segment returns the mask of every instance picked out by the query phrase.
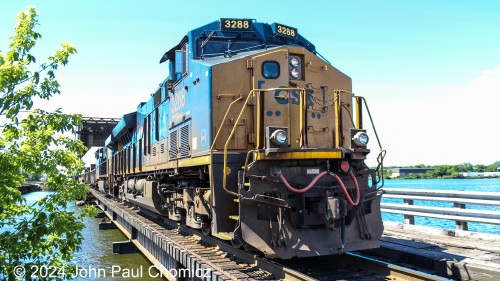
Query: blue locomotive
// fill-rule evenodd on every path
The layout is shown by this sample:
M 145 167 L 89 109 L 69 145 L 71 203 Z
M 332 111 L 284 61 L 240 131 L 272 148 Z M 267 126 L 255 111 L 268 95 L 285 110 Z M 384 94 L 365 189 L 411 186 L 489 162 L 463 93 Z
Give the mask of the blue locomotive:
M 213 236 L 232 242 L 234 246 L 257 250 L 272 258 L 286 258 L 325 255 L 378 247 L 383 228 L 380 210 L 381 190 L 376 176 L 381 171 L 368 168 L 366 163 L 368 137 L 362 123 L 363 98 L 351 93 L 351 79 L 320 56 L 312 43 L 301 36 L 296 28 L 277 23 L 269 24 L 249 19 L 224 18 L 192 30 L 161 58 L 160 63 L 168 63 L 169 74 L 147 101 L 138 104 L 137 111 L 125 115 L 113 130 L 106 143 L 96 154 L 96 188 L 150 211 L 157 213 Z

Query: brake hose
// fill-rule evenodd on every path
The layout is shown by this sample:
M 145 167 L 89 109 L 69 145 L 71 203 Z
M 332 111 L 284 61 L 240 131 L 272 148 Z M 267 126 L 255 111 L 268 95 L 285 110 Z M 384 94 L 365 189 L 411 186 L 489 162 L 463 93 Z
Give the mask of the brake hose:
M 318 180 L 327 174 L 329 174 L 337 179 L 344 194 L 349 204 L 353 206 L 358 206 L 360 198 L 360 194 L 359 185 L 356 178 L 352 172 L 349 173 L 354 182 L 355 187 L 356 191 L 356 199 L 357 200 L 353 201 L 346 188 L 343 182 L 338 175 L 327 171 L 324 171 L 319 174 L 310 182 L 308 186 L 302 189 L 297 189 L 291 186 L 281 172 L 279 176 L 285 186 L 291 191 L 295 193 L 300 193 L 298 194 L 304 193 L 310 190 Z
M 289 190 L 295 193 L 304 193 L 311 189 L 313 186 L 317 181 L 328 173 L 327 171 L 323 171 L 323 172 L 317 175 L 310 183 L 306 188 L 301 189 L 297 189 L 291 186 L 285 178 L 281 172 L 279 175 L 279 176 L 282 181 Z

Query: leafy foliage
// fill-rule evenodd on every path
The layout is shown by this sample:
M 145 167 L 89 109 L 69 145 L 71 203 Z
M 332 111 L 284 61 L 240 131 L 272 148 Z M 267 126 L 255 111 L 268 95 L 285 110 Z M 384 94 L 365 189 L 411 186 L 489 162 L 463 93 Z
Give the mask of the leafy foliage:
M 88 188 L 76 180 L 75 176 L 80 174 L 84 166 L 79 157 L 86 149 L 81 142 L 73 140 L 67 133 L 75 133 L 76 128 L 81 125 L 81 116 L 64 114 L 60 109 L 52 112 L 34 108 L 34 102 L 38 99 L 47 99 L 60 92 L 55 73 L 59 66 L 67 64 L 70 55 L 76 53 L 76 49 L 69 43 L 62 44 L 59 50 L 44 63 L 37 65 L 36 58 L 30 53 L 42 36 L 34 30 L 38 24 L 36 7 L 29 7 L 18 14 L 15 34 L 11 38 L 8 52 L 4 55 L 0 51 L 0 117 L 2 121 L 0 132 L 0 278 L 14 279 L 13 270 L 16 265 L 24 265 L 29 276 L 30 265 L 59 266 L 70 260 L 72 252 L 79 249 L 82 239 L 81 231 L 84 226 L 81 220 L 84 215 L 90 215 L 96 211 L 91 208 L 85 208 L 83 212 L 69 207 L 68 203 L 84 196 Z M 43 175 L 47 180 L 47 187 L 55 192 L 33 205 L 27 205 L 17 188 L 27 179 L 22 175 Z M 26 118 L 20 118 L 19 114 L 24 111 L 32 111 Z M 61 280 L 68 276 L 58 276 Z

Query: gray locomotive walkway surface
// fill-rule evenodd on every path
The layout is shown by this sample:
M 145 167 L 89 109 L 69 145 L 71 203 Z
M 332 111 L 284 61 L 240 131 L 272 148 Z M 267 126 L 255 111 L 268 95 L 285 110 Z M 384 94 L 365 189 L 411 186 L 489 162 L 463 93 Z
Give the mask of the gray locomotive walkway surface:
M 456 280 L 500 280 L 500 236 L 451 230 L 447 231 L 428 227 L 422 227 L 390 223 L 385 223 L 384 235 L 382 239 L 381 248 L 361 252 L 380 258 L 384 258 L 398 264 Z

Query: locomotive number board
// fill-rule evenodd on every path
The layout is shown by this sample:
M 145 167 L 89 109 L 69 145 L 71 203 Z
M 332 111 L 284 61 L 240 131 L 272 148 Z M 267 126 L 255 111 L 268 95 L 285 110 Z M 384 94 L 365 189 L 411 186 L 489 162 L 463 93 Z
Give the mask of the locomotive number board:
M 284 25 L 278 23 L 274 23 L 272 26 L 274 34 L 285 37 L 297 38 L 298 37 L 298 33 L 297 28 L 295 28 Z
M 226 18 L 222 18 L 220 21 L 221 26 L 221 30 L 251 30 L 252 28 L 252 20 L 248 19 L 238 19 Z

